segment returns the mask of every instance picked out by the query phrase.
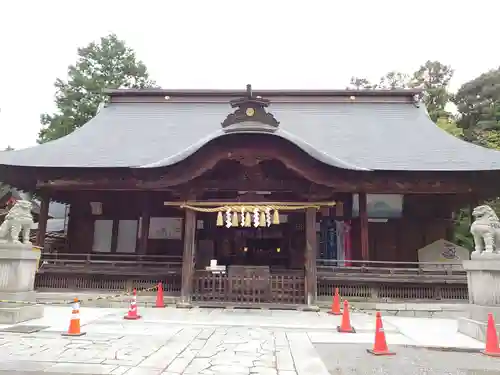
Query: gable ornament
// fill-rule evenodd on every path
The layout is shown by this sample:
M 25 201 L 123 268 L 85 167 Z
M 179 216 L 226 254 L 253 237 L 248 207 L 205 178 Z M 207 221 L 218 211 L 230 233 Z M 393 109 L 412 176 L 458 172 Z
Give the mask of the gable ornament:
M 259 96 L 254 95 L 251 85 L 249 84 L 246 89 L 246 94 L 244 97 L 230 101 L 230 106 L 235 110 L 228 115 L 222 123 L 223 130 L 227 132 L 235 131 L 258 131 L 273 132 L 277 130 L 279 126 L 279 123 L 272 113 L 268 112 L 270 101 Z

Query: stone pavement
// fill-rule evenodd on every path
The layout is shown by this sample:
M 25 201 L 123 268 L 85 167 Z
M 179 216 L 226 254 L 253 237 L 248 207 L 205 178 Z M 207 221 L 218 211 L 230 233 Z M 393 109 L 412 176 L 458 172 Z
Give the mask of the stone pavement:
M 364 314 L 352 314 L 352 323 L 359 333 L 353 334 L 338 334 L 335 329 L 341 319 L 322 313 L 289 311 L 197 309 L 185 310 L 171 308 L 138 310 L 143 318 L 136 321 L 123 321 L 125 309 L 81 308 L 82 329 L 87 335 L 76 338 L 65 338 L 59 334 L 68 328 L 71 307 L 46 307 L 44 318 L 24 323 L 49 327 L 34 334 L 0 333 L 0 370 L 16 374 L 20 371 L 50 373 L 151 375 L 155 374 L 176 375 L 256 374 L 291 375 L 366 374 L 371 372 L 351 372 L 357 366 L 363 369 L 370 363 L 380 364 L 392 360 L 393 368 L 396 361 L 410 365 L 412 361 L 400 362 L 407 357 L 408 348 L 394 347 L 404 352 L 395 358 L 374 359 L 364 350 L 372 345 L 375 325 L 374 317 Z M 456 321 L 441 319 L 386 317 L 384 323 L 389 345 L 456 347 L 467 349 L 483 348 L 483 344 L 456 332 Z M 459 353 L 465 359 L 477 354 Z M 491 364 L 500 367 L 500 360 Z M 350 346 L 357 349 L 347 350 Z M 391 372 L 373 372 L 383 374 Z

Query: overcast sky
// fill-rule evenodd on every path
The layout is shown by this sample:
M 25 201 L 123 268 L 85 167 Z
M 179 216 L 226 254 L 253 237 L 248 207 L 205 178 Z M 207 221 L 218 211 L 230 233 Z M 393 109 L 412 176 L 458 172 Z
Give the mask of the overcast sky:
M 375 79 L 391 70 L 411 72 L 428 59 L 450 64 L 455 70 L 453 88 L 500 64 L 500 49 L 496 46 L 499 30 L 497 18 L 500 11 L 500 0 L 461 1 L 441 0 L 398 1 L 394 0 L 296 0 L 254 0 L 250 1 L 224 0 L 120 0 L 64 1 L 60 0 L 2 1 L 0 8 L 0 122 L 1 130 L 0 147 L 24 148 L 35 144 L 39 127 L 39 114 L 53 110 L 54 82 L 56 77 L 65 78 L 67 66 L 76 61 L 76 49 L 113 31 L 136 50 L 138 57 L 146 63 L 153 78 L 164 88 L 243 88 L 249 82 L 256 88 L 345 88 L 354 74 Z

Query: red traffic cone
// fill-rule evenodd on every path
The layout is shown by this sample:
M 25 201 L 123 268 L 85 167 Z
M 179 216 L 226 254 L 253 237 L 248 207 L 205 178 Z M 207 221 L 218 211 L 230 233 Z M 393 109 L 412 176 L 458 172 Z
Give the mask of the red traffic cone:
M 129 309 L 128 313 L 124 317 L 124 319 L 129 320 L 136 320 L 141 318 L 142 317 L 138 314 L 137 307 L 137 302 L 136 289 L 133 290 L 133 295 L 131 300 Z
M 350 318 L 348 301 L 344 299 L 344 305 L 342 317 L 341 325 L 337 327 L 337 331 L 341 333 L 355 333 L 355 329 L 351 325 Z
M 500 357 L 500 351 L 498 334 L 496 328 L 494 319 L 492 313 L 488 313 L 488 319 L 486 337 L 486 346 L 484 351 L 482 351 L 482 354 L 494 357 Z
M 157 291 L 156 302 L 154 307 L 159 308 L 163 308 L 165 307 L 164 300 L 163 289 L 161 281 L 159 284 L 158 282 L 158 289 Z
M 331 310 L 327 312 L 328 314 L 335 315 L 340 315 L 342 314 L 340 310 L 340 304 L 339 289 L 335 287 L 335 291 L 334 296 L 332 301 Z
M 395 355 L 396 353 L 389 351 L 386 339 L 382 321 L 380 312 L 376 312 L 376 322 L 375 339 L 373 349 L 367 349 L 368 353 L 379 356 L 388 355 Z
M 62 336 L 82 336 L 86 334 L 85 332 L 81 332 L 80 319 L 80 313 L 79 315 L 80 305 L 79 300 L 75 297 L 74 302 L 72 308 L 72 313 L 69 327 L 68 332 L 62 333 Z

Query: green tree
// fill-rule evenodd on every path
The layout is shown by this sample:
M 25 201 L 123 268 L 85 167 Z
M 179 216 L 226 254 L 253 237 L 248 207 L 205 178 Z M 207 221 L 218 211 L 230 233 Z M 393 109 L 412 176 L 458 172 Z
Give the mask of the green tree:
M 488 147 L 500 149 L 500 68 L 485 73 L 461 86 L 454 96 L 453 100 L 457 107 L 459 114 L 458 126 L 463 129 L 464 138 L 471 142 Z
M 450 81 L 453 76 L 453 69 L 448 65 L 443 64 L 438 61 L 432 61 L 428 60 L 420 68 L 411 75 L 395 71 L 391 71 L 379 79 L 378 83 L 372 83 L 366 78 L 352 77 L 350 83 L 350 88 L 361 89 L 399 89 L 420 87 L 424 92 L 424 101 L 432 121 L 437 122 L 440 117 L 448 117 L 449 115 L 445 110 L 445 106 L 450 102 L 451 96 L 448 86 Z
M 100 104 L 104 102 L 106 97 L 103 93 L 103 89 L 130 88 L 139 88 L 154 87 L 155 83 L 149 79 L 149 75 L 145 64 L 136 58 L 136 53 L 113 33 L 100 39 L 99 43 L 93 42 L 85 47 L 78 49 L 78 59 L 76 64 L 68 67 L 68 80 L 57 79 L 54 85 L 56 89 L 55 102 L 57 109 L 56 113 L 52 114 L 45 113 L 41 115 L 42 128 L 39 133 L 38 143 L 42 143 L 60 138 L 72 132 L 86 123 L 97 113 Z
M 408 87 L 410 83 L 410 78 L 407 74 L 395 71 L 390 71 L 379 79 L 378 83 L 372 83 L 368 78 L 351 76 L 350 85 L 348 88 L 358 89 L 377 89 L 384 90 L 399 89 L 403 89 Z
M 438 61 L 430 61 L 430 60 L 425 63 L 413 74 L 412 79 L 411 86 L 422 88 L 424 92 L 424 101 L 431 119 L 435 122 L 441 117 L 448 117 L 449 114 L 445 111 L 445 106 L 450 102 L 451 96 L 448 86 L 454 72 L 450 65 L 445 65 Z
M 405 73 L 394 71 L 390 71 L 385 75 L 380 78 L 377 88 L 382 89 L 388 90 L 399 89 L 404 89 L 409 87 L 410 83 L 410 77 Z

